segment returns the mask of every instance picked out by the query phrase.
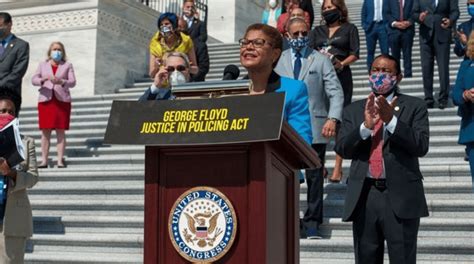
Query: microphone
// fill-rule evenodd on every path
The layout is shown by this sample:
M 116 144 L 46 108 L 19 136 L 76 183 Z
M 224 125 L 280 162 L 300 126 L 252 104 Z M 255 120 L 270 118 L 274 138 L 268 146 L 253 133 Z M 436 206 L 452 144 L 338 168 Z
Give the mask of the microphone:
M 239 68 L 236 65 L 230 64 L 226 66 L 223 73 L 223 80 L 235 80 L 239 77 L 240 73 L 240 72 Z

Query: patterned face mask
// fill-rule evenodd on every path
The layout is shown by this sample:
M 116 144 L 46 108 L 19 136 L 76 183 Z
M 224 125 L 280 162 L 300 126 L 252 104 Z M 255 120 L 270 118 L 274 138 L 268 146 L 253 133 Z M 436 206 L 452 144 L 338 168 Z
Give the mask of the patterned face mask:
M 377 73 L 372 73 L 369 78 L 369 82 L 372 90 L 375 94 L 380 95 L 385 95 L 391 92 L 392 92 L 396 85 L 397 81 L 397 76 L 393 76 L 390 74 L 383 72 L 375 72 Z
M 305 47 L 308 46 L 309 40 L 308 36 L 304 36 L 306 37 L 290 38 L 288 40 L 290 47 L 296 50 L 300 50 Z

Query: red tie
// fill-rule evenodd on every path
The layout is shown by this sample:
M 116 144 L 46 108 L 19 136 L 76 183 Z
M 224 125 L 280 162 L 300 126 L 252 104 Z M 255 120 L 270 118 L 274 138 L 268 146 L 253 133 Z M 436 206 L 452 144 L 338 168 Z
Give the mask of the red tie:
M 369 170 L 370 174 L 373 178 L 378 179 L 381 177 L 383 169 L 383 158 L 382 154 L 383 142 L 383 123 L 381 119 L 375 124 L 374 131 L 372 137 L 372 141 L 370 154 L 369 165 Z
M 403 0 L 399 0 L 400 6 L 400 21 L 404 21 L 404 17 L 403 6 Z

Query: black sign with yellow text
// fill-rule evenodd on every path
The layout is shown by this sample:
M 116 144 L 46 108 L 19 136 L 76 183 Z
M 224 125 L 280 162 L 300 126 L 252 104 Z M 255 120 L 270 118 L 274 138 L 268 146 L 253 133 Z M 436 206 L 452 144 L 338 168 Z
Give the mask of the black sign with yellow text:
M 284 100 L 284 93 L 269 93 L 269 94 L 250 96 L 237 96 L 209 99 L 168 100 L 139 102 L 135 101 L 114 101 L 112 107 L 105 136 L 105 144 L 160 145 L 178 145 L 235 143 L 257 141 L 275 140 L 279 139 L 283 116 Z

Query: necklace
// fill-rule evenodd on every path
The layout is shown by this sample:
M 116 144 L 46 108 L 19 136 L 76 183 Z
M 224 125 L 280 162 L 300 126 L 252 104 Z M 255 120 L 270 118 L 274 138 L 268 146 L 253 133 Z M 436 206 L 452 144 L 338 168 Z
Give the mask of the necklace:
M 264 94 L 265 92 L 265 90 L 260 91 L 256 91 L 255 92 L 253 83 L 250 79 L 249 90 L 249 95 L 251 95 Z

